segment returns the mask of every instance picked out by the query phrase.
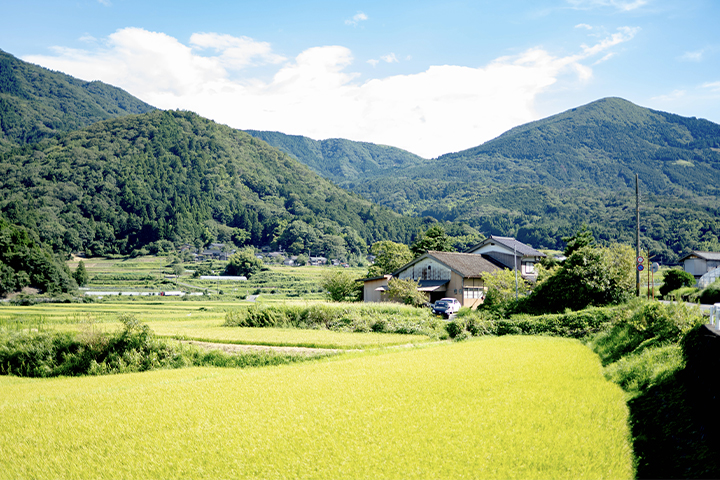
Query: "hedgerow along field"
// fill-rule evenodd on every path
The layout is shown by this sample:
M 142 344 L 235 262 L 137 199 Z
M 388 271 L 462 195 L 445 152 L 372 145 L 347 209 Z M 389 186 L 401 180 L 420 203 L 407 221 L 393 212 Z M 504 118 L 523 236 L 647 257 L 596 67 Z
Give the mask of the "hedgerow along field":
M 598 358 L 576 340 L 542 337 L 490 337 L 463 342 L 330 358 L 299 364 L 251 369 L 194 368 L 94 377 L 39 379 L 0 376 L 0 471 L 5 478 L 511 478 L 630 478 L 634 475 L 623 391 L 603 378 Z

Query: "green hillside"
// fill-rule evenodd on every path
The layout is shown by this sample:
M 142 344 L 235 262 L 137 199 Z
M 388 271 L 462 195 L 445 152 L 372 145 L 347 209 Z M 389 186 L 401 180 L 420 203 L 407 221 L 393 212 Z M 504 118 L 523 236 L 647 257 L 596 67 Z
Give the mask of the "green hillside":
M 219 125 L 190 112 L 155 111 L 96 123 L 84 129 L 46 139 L 36 144 L 16 148 L 0 157 L 0 209 L 10 221 L 36 230 L 43 241 L 58 251 L 89 250 L 92 254 L 125 253 L 162 240 L 200 244 L 213 240 L 258 246 L 273 243 L 277 246 L 336 257 L 364 254 L 367 243 L 385 239 L 407 242 L 420 230 L 420 219 L 405 218 L 335 186 L 290 157 L 243 132 Z
M 355 181 L 370 177 L 384 176 L 398 169 L 427 164 L 427 160 L 399 148 L 363 142 L 356 142 L 344 139 L 332 139 L 317 141 L 306 137 L 266 131 L 245 130 L 250 134 L 289 154 L 311 168 L 317 173 L 343 186 L 349 182 Z
M 98 121 L 127 115 L 149 112 L 154 108 L 120 89 L 98 81 L 86 82 L 67 75 L 24 62 L 0 50 L 0 151 L 6 150 L 14 144 L 33 143 L 53 135 L 78 129 Z
M 680 191 L 696 194 L 720 195 L 720 125 L 701 119 L 683 117 L 640 107 L 620 98 L 606 98 L 545 119 L 514 128 L 497 138 L 478 147 L 440 157 L 437 162 L 453 178 L 471 178 L 495 183 L 510 184 L 526 183 L 562 188 L 574 187 L 607 190 L 630 187 L 634 189 L 634 175 L 639 173 L 644 189 L 650 193 L 676 194 Z
M 442 221 L 463 221 L 486 234 L 512 235 L 539 248 L 563 249 L 562 237 L 570 236 L 583 223 L 588 223 L 600 241 L 634 242 L 634 179 L 637 172 L 643 197 L 641 210 L 643 246 L 661 262 L 672 263 L 689 250 L 720 250 L 720 126 L 711 122 L 647 109 L 618 98 L 606 98 L 548 118 L 517 127 L 478 147 L 428 160 L 398 164 L 384 163 L 382 169 L 360 171 L 340 179 L 325 168 L 316 170 L 366 198 L 406 215 L 429 216 Z M 301 149 L 296 145 L 318 145 L 316 141 L 292 136 L 293 155 L 310 166 L 317 161 L 317 154 Z

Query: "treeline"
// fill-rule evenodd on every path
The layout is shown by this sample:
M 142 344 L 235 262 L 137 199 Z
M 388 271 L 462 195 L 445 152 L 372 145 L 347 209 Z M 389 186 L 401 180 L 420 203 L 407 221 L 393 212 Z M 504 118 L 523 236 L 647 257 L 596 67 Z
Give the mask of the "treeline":
M 0 209 L 9 220 L 37 231 L 41 240 L 57 251 L 86 251 L 92 254 L 128 253 L 159 240 L 204 245 L 214 240 L 232 242 L 239 246 L 274 244 L 300 251 L 311 247 L 313 254 L 344 252 L 362 254 L 366 245 L 382 239 L 408 243 L 423 229 L 421 219 L 404 217 L 343 190 L 324 180 L 290 157 L 245 133 L 216 124 L 193 113 L 156 111 L 152 113 L 96 123 L 88 128 L 15 149 L 0 156 Z
M 59 259 L 28 230 L 13 224 L 0 217 L 0 298 L 8 293 L 19 291 L 26 287 L 33 287 L 45 292 L 56 294 L 69 292 L 78 288 L 66 264 Z
M 97 81 L 86 82 L 58 72 L 54 72 L 22 61 L 0 50 L 0 141 L 0 150 L 10 145 L 33 143 L 57 134 L 75 130 L 99 121 L 130 114 L 138 114 L 148 112 L 154 108 L 120 89 Z

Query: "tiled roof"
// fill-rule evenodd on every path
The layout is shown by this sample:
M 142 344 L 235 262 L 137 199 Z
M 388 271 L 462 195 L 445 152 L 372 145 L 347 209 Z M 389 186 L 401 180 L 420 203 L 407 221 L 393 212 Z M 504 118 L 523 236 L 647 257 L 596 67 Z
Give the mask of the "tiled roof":
M 478 277 L 483 273 L 488 273 L 497 271 L 503 269 L 480 255 L 474 254 L 447 252 L 430 251 L 425 255 L 435 259 L 449 268 L 457 272 L 465 278 Z
M 469 249 L 471 251 L 476 249 L 490 241 L 493 241 L 506 247 L 510 250 L 514 250 L 518 253 L 524 256 L 534 256 L 545 257 L 545 254 L 519 241 L 512 237 L 491 236 L 479 244 L 474 246 Z
M 705 260 L 720 261 L 720 252 L 711 252 L 693 251 L 681 259 L 680 261 L 683 261 L 688 258 L 695 256 Z

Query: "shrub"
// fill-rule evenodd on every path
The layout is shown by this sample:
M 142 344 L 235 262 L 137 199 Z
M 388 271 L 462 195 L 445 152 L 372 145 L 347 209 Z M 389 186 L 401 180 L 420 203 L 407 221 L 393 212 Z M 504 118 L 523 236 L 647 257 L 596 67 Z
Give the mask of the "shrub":
M 328 299 L 335 302 L 352 301 L 359 301 L 362 297 L 363 287 L 361 283 L 356 281 L 352 274 L 340 268 L 327 271 L 323 276 L 321 286 L 326 292 Z
M 720 279 L 715 281 L 703 289 L 698 293 L 696 298 L 700 303 L 705 304 L 712 304 L 720 302 Z
M 690 287 L 695 285 L 696 281 L 693 275 L 680 269 L 671 269 L 664 273 L 664 282 L 660 289 L 660 293 L 663 297 L 675 290 L 685 287 Z
M 356 305 L 344 304 L 314 304 L 306 306 L 290 305 L 254 305 L 244 309 L 227 311 L 224 326 L 253 327 L 275 327 L 320 328 L 338 331 L 379 332 L 426 335 L 437 338 L 442 338 L 447 336 L 443 326 L 444 322 L 433 317 L 429 310 L 390 304 L 381 305 L 361 304 Z

